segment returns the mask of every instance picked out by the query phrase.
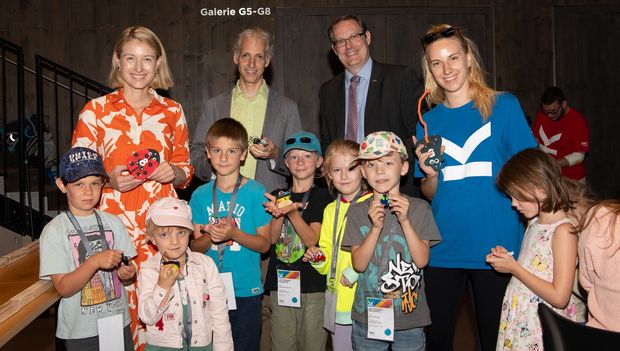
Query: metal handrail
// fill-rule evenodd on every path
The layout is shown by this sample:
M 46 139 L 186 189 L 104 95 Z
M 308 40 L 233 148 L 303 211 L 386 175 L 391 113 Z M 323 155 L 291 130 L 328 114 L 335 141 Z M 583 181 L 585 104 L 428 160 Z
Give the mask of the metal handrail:
M 74 93 L 82 97 L 84 97 L 88 99 L 93 99 L 99 96 L 86 96 L 81 92 L 74 89 L 72 90 L 70 87 L 58 82 L 56 82 L 57 85 L 63 88 L 68 91 L 72 91 L 72 93 Z M 25 65 L 23 65 L 23 70 L 34 75 L 36 75 L 36 71 L 34 69 L 30 68 Z M 0 60 L 4 59 L 5 61 L 14 65 L 17 66 L 17 62 L 5 57 L 2 56 L 4 55 L 0 55 Z M 51 83 L 55 83 L 54 79 L 45 75 L 43 75 L 43 79 Z
M 42 116 L 45 116 L 44 105 L 44 94 L 43 83 L 45 75 L 43 71 L 51 71 L 53 77 L 51 81 L 54 86 L 54 102 L 55 125 L 57 132 L 59 129 L 59 118 L 58 87 L 63 85 L 58 81 L 59 77 L 69 81 L 69 86 L 64 88 L 70 91 L 69 100 L 69 114 L 71 121 L 71 126 L 74 126 L 74 118 L 76 114 L 74 110 L 74 94 L 84 98 L 84 104 L 88 101 L 90 96 L 89 91 L 97 92 L 97 97 L 114 91 L 112 89 L 91 79 L 39 55 L 35 55 L 36 77 L 37 115 L 40 116 L 37 128 L 38 136 L 39 172 L 38 181 L 39 189 L 43 189 L 46 177 L 44 163 L 44 128 Z M 43 221 L 45 213 L 44 192 L 40 190 L 39 194 L 40 214 L 40 220 Z M 56 144 L 56 159 L 60 160 L 59 140 Z M 83 88 L 80 92 L 74 88 L 74 84 L 81 85 Z
M 48 90 L 48 84 L 51 83 L 54 124 L 56 132 L 56 148 L 55 152 L 56 160 L 60 158 L 59 141 L 60 122 L 59 115 L 67 116 L 61 110 L 63 100 L 59 99 L 59 90 L 68 91 L 68 118 L 71 119 L 71 129 L 76 115 L 74 107 L 74 97 L 84 99 L 84 103 L 93 98 L 112 92 L 112 89 L 91 79 L 39 55 L 35 55 L 35 70 L 25 66 L 24 61 L 23 49 L 19 46 L 4 39 L 0 38 L 0 83 L 2 88 L 0 118 L 1 125 L 5 127 L 8 123 L 7 102 L 7 92 L 16 89 L 17 99 L 17 127 L 20 140 L 16 146 L 19 163 L 19 204 L 6 196 L 8 167 L 8 157 L 3 157 L 1 163 L 5 193 L 0 202 L 2 210 L 0 214 L 5 223 L 13 230 L 24 235 L 28 235 L 35 239 L 40 235 L 40 230 L 49 219 L 46 215 L 45 188 L 48 179 L 45 166 L 45 127 L 44 123 L 46 95 Z M 38 123 L 34 121 L 36 132 L 38 154 L 33 163 L 38 169 L 37 181 L 39 210 L 35 211 L 32 207 L 33 203 L 29 168 L 33 168 L 28 163 L 28 155 L 23 135 L 26 124 L 25 101 L 25 80 L 24 76 L 27 72 L 35 75 L 36 87 L 36 111 L 38 118 Z M 16 88 L 7 89 L 7 65 L 15 65 L 16 79 Z M 60 208 L 60 199 L 57 204 Z

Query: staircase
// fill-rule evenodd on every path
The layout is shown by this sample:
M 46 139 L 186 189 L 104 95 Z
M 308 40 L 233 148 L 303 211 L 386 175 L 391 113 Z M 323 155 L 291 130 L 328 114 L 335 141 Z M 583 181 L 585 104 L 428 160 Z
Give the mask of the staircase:
M 60 157 L 70 146 L 71 134 L 80 110 L 88 100 L 109 93 L 112 89 L 39 55 L 35 56 L 35 71 L 24 65 L 23 48 L 0 37 L 0 225 L 18 234 L 30 237 L 32 241 L 39 238 L 42 228 L 59 212 L 67 209 L 66 199 L 55 186 L 54 179 L 57 174 L 57 164 Z M 34 75 L 35 86 L 26 86 L 24 77 L 25 73 Z M 26 91 L 36 91 L 36 99 L 26 100 Z

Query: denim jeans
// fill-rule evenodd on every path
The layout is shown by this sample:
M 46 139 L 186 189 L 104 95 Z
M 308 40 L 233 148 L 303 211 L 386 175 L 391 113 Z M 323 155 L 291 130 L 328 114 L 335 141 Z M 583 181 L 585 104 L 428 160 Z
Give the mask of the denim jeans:
M 382 340 L 371 339 L 367 338 L 367 325 L 353 320 L 352 335 L 353 350 L 360 351 L 390 350 L 390 345 L 392 351 L 399 351 L 403 350 L 412 351 L 425 351 L 425 336 L 423 327 L 403 330 L 396 330 L 394 334 L 394 340 L 390 342 Z
M 258 351 L 260 348 L 261 314 L 262 304 L 262 295 L 248 297 L 236 297 L 237 310 L 233 310 L 229 311 L 229 316 L 234 345 L 235 350 L 252 351 Z

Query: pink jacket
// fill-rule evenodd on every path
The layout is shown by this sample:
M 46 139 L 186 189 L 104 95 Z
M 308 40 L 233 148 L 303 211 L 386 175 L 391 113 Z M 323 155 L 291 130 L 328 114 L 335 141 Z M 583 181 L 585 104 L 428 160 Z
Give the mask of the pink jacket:
M 188 293 L 191 303 L 192 330 L 191 347 L 206 346 L 213 342 L 213 351 L 230 351 L 234 349 L 228 314 L 227 299 L 224 285 L 220 279 L 218 271 L 212 259 L 201 253 L 192 252 L 188 249 L 188 262 L 186 266 L 185 279 Z M 147 332 L 147 343 L 156 346 L 176 348 L 182 348 L 183 314 L 183 307 L 178 283 L 174 283 L 167 300 L 161 308 L 162 301 L 166 295 L 166 291 L 157 285 L 159 273 L 161 254 L 158 253 L 142 264 L 139 275 L 138 288 L 138 316 L 146 324 Z
M 620 332 L 620 274 L 620 220 L 616 222 L 615 231 L 611 232 L 610 226 L 611 212 L 606 208 L 602 208 L 597 211 L 590 225 L 581 232 L 578 246 L 579 262 L 579 281 L 588 294 L 587 300 L 589 315 L 587 325 L 597 328 Z

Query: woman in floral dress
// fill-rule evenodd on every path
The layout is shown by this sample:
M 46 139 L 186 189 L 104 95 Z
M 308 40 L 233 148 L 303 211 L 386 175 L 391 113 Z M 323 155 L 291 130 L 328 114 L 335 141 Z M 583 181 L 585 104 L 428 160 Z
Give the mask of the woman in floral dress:
M 156 35 L 146 27 L 132 26 L 123 31 L 116 44 L 112 59 L 110 82 L 117 90 L 107 95 L 94 99 L 87 103 L 81 112 L 73 137 L 72 145 L 91 148 L 102 155 L 104 164 L 110 180 L 102 194 L 100 209 L 119 216 L 124 222 L 137 250 L 137 256 L 132 259 L 139 269 L 140 265 L 156 252 L 155 248 L 146 244 L 144 237 L 145 231 L 145 215 L 150 204 L 158 197 L 177 196 L 174 187 L 181 188 L 187 186 L 194 172 L 189 159 L 187 124 L 181 105 L 174 101 L 158 95 L 155 89 L 169 89 L 173 83 L 164 48 Z M 145 342 L 144 329 L 137 316 L 137 296 L 134 285 L 127 288 L 135 350 L 142 350 Z M 135 162 L 143 156 L 140 151 L 149 150 L 151 158 L 142 162 Z M 130 170 L 139 165 L 145 173 L 140 176 Z M 159 154 L 159 162 L 152 162 Z

